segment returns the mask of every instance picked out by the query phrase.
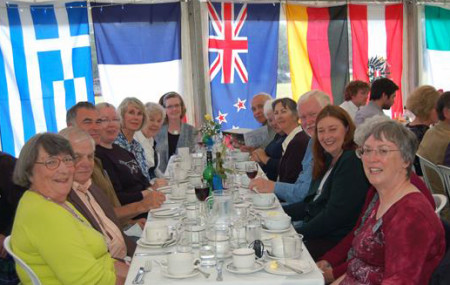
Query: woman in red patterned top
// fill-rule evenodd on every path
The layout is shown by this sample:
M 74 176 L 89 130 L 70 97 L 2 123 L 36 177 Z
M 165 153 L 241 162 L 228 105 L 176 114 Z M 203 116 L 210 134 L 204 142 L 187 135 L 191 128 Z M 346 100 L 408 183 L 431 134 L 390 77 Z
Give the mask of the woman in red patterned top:
M 367 219 L 353 240 L 351 252 L 352 258 L 348 265 L 347 272 L 332 284 L 427 284 L 432 273 L 443 256 L 445 249 L 444 233 L 442 225 L 430 204 L 425 197 L 415 186 L 411 184 L 409 178 L 417 144 L 415 136 L 398 122 L 388 121 L 379 124 L 367 136 L 361 150 L 361 155 L 365 172 L 372 185 L 376 188 L 379 199 L 368 214 Z

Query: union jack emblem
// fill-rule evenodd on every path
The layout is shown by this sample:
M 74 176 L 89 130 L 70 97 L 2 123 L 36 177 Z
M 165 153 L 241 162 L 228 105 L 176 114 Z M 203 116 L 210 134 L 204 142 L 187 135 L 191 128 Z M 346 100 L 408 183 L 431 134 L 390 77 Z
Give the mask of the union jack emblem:
M 239 54 L 242 53 L 248 53 L 248 41 L 247 37 L 240 37 L 239 34 L 244 24 L 247 17 L 247 4 L 243 4 L 235 21 L 234 12 L 234 5 L 231 3 L 221 3 L 221 18 L 212 4 L 208 2 L 208 13 L 211 20 L 211 23 L 216 35 L 210 35 L 208 44 L 209 52 L 217 52 L 217 57 L 211 62 L 209 73 L 211 82 L 222 69 L 222 74 L 221 83 L 226 84 L 234 83 L 234 75 L 235 69 L 243 83 L 248 82 L 248 72 Z

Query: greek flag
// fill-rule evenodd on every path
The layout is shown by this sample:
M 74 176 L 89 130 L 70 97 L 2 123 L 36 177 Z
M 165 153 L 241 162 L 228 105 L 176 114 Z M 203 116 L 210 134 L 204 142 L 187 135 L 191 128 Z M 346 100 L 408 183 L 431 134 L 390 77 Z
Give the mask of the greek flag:
M 94 101 L 88 18 L 86 2 L 72 2 L 60 1 L 47 5 L 11 4 L 0 0 L 0 126 L 2 150 L 16 156 L 25 142 L 36 133 L 48 131 L 55 132 L 66 126 L 65 116 L 68 109 L 79 101 Z

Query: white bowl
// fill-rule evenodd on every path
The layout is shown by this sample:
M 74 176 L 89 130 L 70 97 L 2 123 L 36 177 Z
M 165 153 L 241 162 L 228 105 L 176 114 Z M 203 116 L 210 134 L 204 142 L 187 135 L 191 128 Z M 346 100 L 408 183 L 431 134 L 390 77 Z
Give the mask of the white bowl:
M 261 207 L 267 207 L 273 205 L 273 204 L 275 201 L 275 195 L 272 193 L 263 193 L 259 194 L 256 194 L 252 196 L 252 202 L 254 206 Z
M 271 216 L 269 215 L 263 218 L 264 225 L 267 229 L 272 230 L 282 230 L 286 229 L 290 226 L 291 222 L 291 217 L 283 213 L 280 213 L 280 215 L 275 215 Z

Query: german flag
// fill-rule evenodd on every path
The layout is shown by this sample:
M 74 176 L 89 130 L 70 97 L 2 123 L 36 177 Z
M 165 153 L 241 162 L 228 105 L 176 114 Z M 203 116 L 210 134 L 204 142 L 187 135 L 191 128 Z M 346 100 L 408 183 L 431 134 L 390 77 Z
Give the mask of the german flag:
M 301 95 L 310 90 L 314 89 L 318 89 L 323 91 L 330 95 L 331 99 L 334 104 L 339 104 L 344 101 L 343 95 L 345 86 L 349 80 L 349 64 L 348 41 L 347 12 L 347 5 L 319 8 L 306 7 L 301 5 L 290 4 L 286 6 L 286 12 L 288 39 L 288 48 L 293 96 L 296 101 Z

